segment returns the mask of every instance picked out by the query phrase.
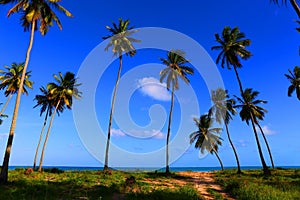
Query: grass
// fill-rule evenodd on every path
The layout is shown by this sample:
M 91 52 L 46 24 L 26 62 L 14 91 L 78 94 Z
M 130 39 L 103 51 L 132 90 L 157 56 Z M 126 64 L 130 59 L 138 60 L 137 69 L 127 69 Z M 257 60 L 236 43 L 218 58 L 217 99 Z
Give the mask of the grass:
M 34 172 L 26 174 L 24 169 L 9 170 L 9 181 L 8 185 L 0 186 L 0 199 L 12 200 L 17 199 L 17 200 L 30 199 L 36 200 L 69 199 L 84 199 L 88 200 L 93 199 L 97 200 L 114 199 L 127 199 L 125 200 L 136 199 L 154 200 L 158 199 L 161 200 L 165 199 L 196 200 L 202 199 L 197 193 L 193 186 L 189 184 L 181 185 L 174 184 L 174 182 L 182 180 L 186 178 L 172 173 L 170 176 L 166 176 L 162 173 L 133 173 L 118 171 L 113 171 L 110 173 L 106 173 L 102 171 L 63 171 L 55 169 L 48 169 L 42 173 Z M 126 179 L 132 176 L 136 179 L 134 183 L 126 183 Z
M 222 185 L 227 192 L 237 199 L 242 200 L 293 200 L 300 199 L 300 169 L 276 169 L 272 171 L 272 176 L 263 176 L 262 171 L 256 170 L 252 170 L 244 171 L 244 173 L 239 175 L 235 171 L 231 170 L 227 170 L 223 172 L 219 172 L 215 173 L 215 177 L 217 182 Z

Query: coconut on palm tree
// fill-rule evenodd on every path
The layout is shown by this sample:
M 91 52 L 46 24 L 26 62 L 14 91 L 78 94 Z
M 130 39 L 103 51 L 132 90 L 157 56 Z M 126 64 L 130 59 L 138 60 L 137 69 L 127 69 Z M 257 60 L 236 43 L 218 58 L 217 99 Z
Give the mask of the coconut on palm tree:
M 194 120 L 198 129 L 198 130 L 190 134 L 190 142 L 191 144 L 195 142 L 195 148 L 199 149 L 202 154 L 206 151 L 212 154 L 215 154 L 217 158 L 220 163 L 222 170 L 224 170 L 224 168 L 221 160 L 218 154 L 218 147 L 223 144 L 222 143 L 222 139 L 219 135 L 222 130 L 222 128 L 216 128 L 212 127 L 213 123 L 213 121 L 209 115 L 205 114 L 200 116 L 200 119 L 194 118 Z
M 243 96 L 242 98 L 235 96 L 240 104 L 236 105 L 235 104 L 235 108 L 241 109 L 239 114 L 242 120 L 243 121 L 244 121 L 249 125 L 250 120 L 251 122 L 256 141 L 257 146 L 263 169 L 265 175 L 269 175 L 270 173 L 265 161 L 260 143 L 257 132 L 256 128 L 256 124 L 259 124 L 258 120 L 263 120 L 265 112 L 268 112 L 263 108 L 257 105 L 267 103 L 266 101 L 262 100 L 256 99 L 259 93 L 260 92 L 254 91 L 250 88 L 248 88 L 243 92 Z
M 167 58 L 161 58 L 162 63 L 167 66 L 166 68 L 160 71 L 160 82 L 163 82 L 165 78 L 166 79 L 167 90 L 171 90 L 171 103 L 169 115 L 168 128 L 166 143 L 166 174 L 169 174 L 170 170 L 169 169 L 169 141 L 171 130 L 172 117 L 174 104 L 174 98 L 175 90 L 179 90 L 179 78 L 183 80 L 185 83 L 189 84 L 190 81 L 187 77 L 188 74 L 193 75 L 195 71 L 190 67 L 186 65 L 190 62 L 185 58 L 185 52 L 184 52 L 180 50 L 172 50 L 167 53 Z
M 12 63 L 11 67 L 7 66 L 3 66 L 6 70 L 0 70 L 0 90 L 5 89 L 4 93 L 7 98 L 6 102 L 3 106 L 0 112 L 0 116 L 1 115 L 3 114 L 11 99 L 13 95 L 17 93 L 19 88 L 19 85 L 21 77 L 24 67 L 24 63 L 14 63 L 16 62 Z M 33 82 L 29 80 L 31 71 L 27 72 L 26 71 L 25 78 L 22 93 L 28 94 L 27 88 L 32 89 Z
M 49 100 L 53 102 L 54 108 L 49 124 L 46 135 L 41 154 L 40 162 L 38 171 L 42 172 L 42 165 L 44 157 L 44 154 L 52 126 L 55 115 L 58 111 L 62 112 L 64 106 L 71 110 L 73 102 L 73 98 L 80 99 L 81 95 L 81 91 L 80 93 L 77 87 L 81 84 L 76 83 L 77 79 L 76 79 L 74 74 L 70 72 L 66 72 L 64 75 L 60 72 L 58 75 L 54 75 L 54 78 L 56 82 L 52 82 L 47 85 L 48 94 L 49 96 Z
M 114 107 L 117 93 L 119 82 L 123 65 L 123 54 L 128 55 L 132 57 L 136 54 L 136 50 L 133 45 L 134 42 L 140 42 L 140 40 L 136 40 L 130 36 L 138 31 L 138 30 L 132 28 L 134 27 L 129 27 L 130 20 L 124 20 L 120 17 L 118 21 L 119 21 L 118 25 L 114 22 L 112 27 L 106 25 L 106 29 L 110 32 L 110 35 L 103 37 L 103 39 L 108 39 L 110 40 L 108 44 L 105 49 L 106 52 L 111 46 L 113 52 L 115 56 L 118 56 L 119 60 L 119 67 L 118 71 L 111 104 L 111 108 L 110 112 L 108 129 L 106 149 L 105 153 L 105 157 L 104 170 L 108 170 L 108 165 L 109 149 L 111 133 L 112 120 L 113 120 Z
M 61 22 L 58 17 L 55 13 L 53 9 L 57 10 L 66 15 L 72 17 L 71 13 L 59 4 L 62 1 L 42 0 L 0 0 L 0 4 L 14 4 L 14 6 L 9 10 L 7 15 L 9 16 L 14 13 L 21 13 L 21 23 L 25 31 L 30 31 L 30 37 L 29 44 L 27 49 L 23 72 L 22 73 L 19 85 L 19 88 L 23 88 L 25 78 L 30 58 L 31 51 L 33 44 L 35 29 L 36 31 L 38 27 L 42 35 L 46 34 L 50 26 L 52 26 L 55 21 L 61 30 L 62 28 Z M 8 177 L 8 168 L 11 151 L 13 140 L 17 119 L 20 103 L 22 90 L 18 90 L 13 115 L 6 148 L 2 166 L 0 176 L 0 184 L 4 184 L 7 183 Z
M 291 70 L 287 70 L 289 71 L 289 74 L 285 74 L 286 78 L 290 81 L 291 84 L 288 89 L 288 96 L 291 97 L 293 93 L 294 92 L 295 92 L 298 99 L 299 101 L 300 99 L 300 68 L 297 66 L 296 65 L 293 71 L 293 73 Z
M 218 90 L 213 90 L 211 93 L 211 98 L 213 105 L 210 109 L 209 111 L 209 115 L 210 117 L 215 116 L 214 117 L 219 124 L 223 124 L 224 123 L 226 130 L 227 136 L 230 144 L 233 150 L 237 164 L 238 169 L 237 173 L 241 173 L 241 169 L 239 160 L 237 152 L 231 138 L 228 125 L 232 119 L 232 115 L 234 115 L 238 112 L 234 109 L 235 101 L 234 99 L 230 99 L 227 91 L 221 88 L 216 89 Z
M 55 101 L 51 98 L 50 91 L 43 87 L 41 87 L 40 90 L 42 94 L 40 95 L 36 95 L 34 99 L 38 103 L 33 108 L 40 107 L 40 115 L 41 117 L 43 113 L 46 112 L 43 124 L 42 129 L 40 133 L 39 140 L 37 145 L 35 154 L 34 158 L 33 169 L 36 169 L 36 163 L 39 150 L 43 135 L 45 127 L 46 127 L 48 117 L 52 117 L 51 116 L 55 107 Z M 63 112 L 64 108 L 64 107 L 62 104 L 59 108 L 58 106 L 57 113 L 59 117 L 60 112 Z

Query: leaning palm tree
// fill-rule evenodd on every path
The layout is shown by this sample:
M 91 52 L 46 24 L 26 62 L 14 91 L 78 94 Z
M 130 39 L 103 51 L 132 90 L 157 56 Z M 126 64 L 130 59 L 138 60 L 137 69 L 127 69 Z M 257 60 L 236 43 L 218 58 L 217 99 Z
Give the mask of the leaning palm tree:
M 40 116 L 45 112 L 46 112 L 43 125 L 42 128 L 39 139 L 36 149 L 34 160 L 33 169 L 36 169 L 36 163 L 39 150 L 45 128 L 47 123 L 48 117 L 52 117 L 51 116 L 55 107 L 55 103 L 51 97 L 50 93 L 46 88 L 42 87 L 41 86 L 40 90 L 42 94 L 40 95 L 36 95 L 34 99 L 38 103 L 33 107 L 35 108 L 39 106 L 40 107 Z M 65 107 L 62 106 L 58 107 L 57 111 L 58 117 L 60 112 L 63 112 L 64 108 Z
M 0 71 L 0 90 L 5 89 L 4 93 L 7 98 L 6 102 L 2 108 L 0 112 L 0 115 L 3 114 L 11 99 L 13 95 L 17 93 L 19 88 L 19 85 L 21 77 L 24 67 L 24 63 L 14 63 L 16 62 L 12 63 L 11 67 L 7 66 L 3 66 L 6 70 L 7 71 L 1 70 Z M 22 93 L 28 94 L 27 88 L 32 89 L 33 82 L 29 80 L 31 72 L 26 72 L 25 77 Z
M 186 65 L 189 61 L 185 58 L 185 52 L 184 52 L 180 50 L 172 50 L 167 53 L 167 58 L 161 58 L 162 63 L 167 66 L 166 68 L 160 71 L 160 82 L 164 82 L 163 81 L 165 78 L 166 80 L 167 89 L 170 90 L 171 88 L 171 103 L 169 115 L 168 128 L 166 143 L 166 174 L 169 174 L 170 170 L 169 169 L 169 142 L 171 127 L 172 118 L 174 103 L 174 98 L 175 90 L 179 90 L 179 85 L 178 78 L 181 78 L 185 83 L 189 84 L 189 79 L 187 78 L 187 74 L 194 75 L 194 69 Z
M 213 90 L 211 94 L 211 98 L 213 105 L 210 109 L 209 112 L 209 116 L 212 118 L 213 115 L 216 120 L 216 121 L 220 124 L 224 123 L 226 130 L 227 136 L 234 153 L 236 160 L 238 169 L 237 173 L 241 173 L 241 169 L 239 160 L 237 152 L 235 147 L 231 139 L 231 138 L 228 126 L 229 122 L 234 118 L 231 117 L 237 113 L 237 112 L 234 108 L 235 103 L 235 99 L 230 99 L 228 94 L 227 91 L 221 88 L 216 89 L 218 90 Z
M 59 110 L 61 113 L 64 106 L 71 110 L 73 102 L 73 97 L 77 99 L 80 99 L 81 95 L 77 87 L 81 84 L 76 83 L 77 79 L 76 79 L 74 74 L 70 72 L 68 72 L 63 75 L 64 74 L 60 73 L 58 75 L 54 75 L 54 78 L 56 82 L 52 82 L 47 85 L 47 89 L 49 92 L 49 98 L 52 102 L 53 100 L 54 109 L 48 128 L 42 150 L 41 155 L 38 172 L 42 172 L 42 164 L 43 162 L 45 149 L 48 141 L 49 136 L 55 115 Z
M 190 134 L 190 142 L 191 144 L 195 142 L 195 148 L 199 148 L 202 154 L 206 151 L 212 154 L 214 153 L 220 163 L 222 170 L 224 170 L 224 168 L 221 160 L 218 154 L 218 146 L 222 144 L 222 140 L 219 135 L 222 130 L 222 128 L 214 128 L 212 127 L 213 123 L 213 121 L 209 115 L 205 114 L 200 117 L 200 119 L 194 118 L 194 120 L 198 129 L 198 130 Z
M 38 26 L 40 31 L 43 36 L 48 32 L 49 26 L 53 25 L 54 20 L 61 30 L 62 28 L 60 21 L 55 13 L 52 9 L 55 9 L 65 14 L 70 17 L 73 15 L 70 12 L 60 5 L 59 4 L 60 1 L 44 0 L 0 0 L 0 4 L 15 4 L 8 12 L 8 16 L 12 15 L 10 14 L 21 12 L 21 23 L 25 31 L 30 31 L 30 39 L 26 54 L 25 62 L 24 67 L 19 85 L 19 88 L 23 88 L 25 78 L 30 58 L 31 51 L 33 44 L 35 29 L 36 31 Z M 16 124 L 19 108 L 21 98 L 21 94 L 22 90 L 18 90 L 10 130 L 5 153 L 1 170 L 0 177 L 0 184 L 4 184 L 7 183 L 8 177 L 8 168 L 11 151 Z
M 300 100 L 300 68 L 297 66 L 296 65 L 293 71 L 293 73 L 291 70 L 287 70 L 289 71 L 289 74 L 285 74 L 286 78 L 290 81 L 291 84 L 288 89 L 288 95 L 289 97 L 293 95 L 292 94 L 295 90 L 298 100 Z
M 242 65 L 240 61 L 240 57 L 242 59 L 247 59 L 251 57 L 251 53 L 245 48 L 250 45 L 251 41 L 249 39 L 245 39 L 245 34 L 243 33 L 236 27 L 232 29 L 228 26 L 226 26 L 223 30 L 222 35 L 222 39 L 219 34 L 215 34 L 216 41 L 221 45 L 217 46 L 213 46 L 211 50 L 221 50 L 221 51 L 216 60 L 217 65 L 221 60 L 221 67 L 225 69 L 225 65 L 229 70 L 233 67 L 239 86 L 242 95 L 243 89 L 242 85 L 237 69 L 242 67 Z
M 263 169 L 265 175 L 269 175 L 271 173 L 270 172 L 266 164 L 263 154 L 258 136 L 256 128 L 256 124 L 259 124 L 258 120 L 263 120 L 265 112 L 267 112 L 265 109 L 257 105 L 258 104 L 266 103 L 266 101 L 262 100 L 256 99 L 259 93 L 249 88 L 248 88 L 243 92 L 243 96 L 242 98 L 235 96 L 240 104 L 239 105 L 235 105 L 235 108 L 241 109 L 239 114 L 243 122 L 244 120 L 249 126 L 249 121 L 251 121 L 252 126 L 256 141 Z
M 110 39 L 109 43 L 108 44 L 105 49 L 106 52 L 110 47 L 112 47 L 112 51 L 114 55 L 119 57 L 119 67 L 116 81 L 113 93 L 113 96 L 111 104 L 111 108 L 110 112 L 108 129 L 106 149 L 105 153 L 105 157 L 104 170 L 108 170 L 108 163 L 109 149 L 111 133 L 112 120 L 113 120 L 114 107 L 117 93 L 119 82 L 123 65 L 123 54 L 130 55 L 130 57 L 132 57 L 136 54 L 136 50 L 133 45 L 132 43 L 135 42 L 139 42 L 141 41 L 135 39 L 130 36 L 138 31 L 139 30 L 133 30 L 133 27 L 129 27 L 129 25 L 130 21 L 128 20 L 123 21 L 122 17 L 117 21 L 119 21 L 118 25 L 114 22 L 112 27 L 108 26 L 106 26 L 106 28 L 111 34 L 107 36 L 103 37 L 103 39 Z
M 299 2 L 300 4 L 299 0 L 289 0 L 290 3 L 297 14 L 298 16 L 299 19 L 300 17 L 300 6 Z M 273 3 L 278 4 L 279 4 L 280 0 L 271 0 Z M 284 4 L 288 4 L 287 3 L 288 0 L 282 0 L 280 1 Z

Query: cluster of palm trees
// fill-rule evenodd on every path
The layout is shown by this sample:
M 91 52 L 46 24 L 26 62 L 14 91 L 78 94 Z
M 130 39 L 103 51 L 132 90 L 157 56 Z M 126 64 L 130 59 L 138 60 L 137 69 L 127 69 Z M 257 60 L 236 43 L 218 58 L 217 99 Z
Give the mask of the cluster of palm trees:
M 238 155 L 230 136 L 228 125 L 233 116 L 237 113 L 236 109 L 240 109 L 240 113 L 241 119 L 247 123 L 251 122 L 255 136 L 263 168 L 265 174 L 270 174 L 269 170 L 264 159 L 257 131 L 257 127 L 259 127 L 269 151 L 270 158 L 272 163 L 272 167 L 274 167 L 273 161 L 270 149 L 263 131 L 258 120 L 263 120 L 266 110 L 259 106 L 258 104 L 266 103 L 266 101 L 255 99 L 259 93 L 248 88 L 243 91 L 242 83 L 238 73 L 238 68 L 242 68 L 241 59 L 245 60 L 251 57 L 251 53 L 245 48 L 251 44 L 250 39 L 245 39 L 245 35 L 236 27 L 232 29 L 229 27 L 225 27 L 220 37 L 219 33 L 215 35 L 216 41 L 221 45 L 212 47 L 212 50 L 221 50 L 216 62 L 221 63 L 221 67 L 230 69 L 233 68 L 237 78 L 240 91 L 241 97 L 235 96 L 240 105 L 236 105 L 235 99 L 229 99 L 228 92 L 221 89 L 213 90 L 211 99 L 214 103 L 213 107 L 209 110 L 208 114 L 203 115 L 198 119 L 194 119 L 198 128 L 199 129 L 190 135 L 190 143 L 196 142 L 195 147 L 200 148 L 201 152 L 207 151 L 216 154 L 221 164 L 221 160 L 218 155 L 218 145 L 222 144 L 219 134 L 222 129 L 211 127 L 214 121 L 213 118 L 220 124 L 224 122 L 229 141 L 232 147 L 237 161 L 238 173 L 241 173 L 241 170 Z M 170 50 L 167 54 L 167 58 L 161 58 L 161 62 L 167 67 L 161 70 L 160 75 L 160 82 L 166 81 L 167 88 L 171 93 L 171 100 L 166 141 L 166 173 L 169 174 L 169 140 L 171 132 L 171 127 L 174 103 L 174 91 L 179 89 L 179 79 L 182 79 L 185 83 L 190 84 L 187 75 L 194 75 L 194 69 L 188 66 L 189 61 L 185 57 L 185 52 L 178 50 Z M 134 56 L 136 52 L 132 42 L 140 42 L 130 36 L 137 31 L 129 27 L 129 20 L 124 21 L 120 18 L 118 24 L 113 23 L 113 27 L 105 26 L 112 34 L 103 39 L 111 39 L 105 50 L 108 50 L 111 46 L 114 55 L 119 56 L 120 63 L 113 95 L 110 113 L 105 158 L 104 170 L 108 169 L 109 146 L 110 142 L 112 120 L 113 118 L 114 103 L 116 98 L 119 81 L 123 64 L 122 59 L 123 54 Z
M 237 113 L 236 109 L 240 109 L 240 118 L 247 123 L 251 122 L 264 172 L 266 174 L 270 173 L 265 161 L 258 136 L 257 126 L 261 132 L 268 149 L 273 167 L 274 167 L 270 149 L 262 129 L 259 122 L 263 120 L 266 110 L 258 105 L 266 103 L 266 101 L 256 99 L 259 93 L 250 88 L 243 89 L 241 80 L 238 73 L 238 69 L 242 67 L 241 60 L 245 60 L 251 57 L 251 53 L 245 48 L 250 45 L 250 39 L 245 39 L 245 35 L 236 28 L 225 27 L 220 37 L 219 33 L 215 35 L 216 41 L 221 45 L 212 47 L 212 50 L 219 50 L 221 51 L 216 61 L 223 68 L 233 69 L 235 73 L 240 91 L 240 96 L 235 96 L 236 100 L 229 98 L 227 91 L 220 89 L 212 92 L 212 100 L 214 104 L 208 113 L 195 120 L 198 130 L 191 134 L 191 143 L 196 142 L 195 146 L 203 152 L 206 150 L 217 155 L 220 161 L 221 161 L 217 153 L 222 140 L 219 136 L 221 129 L 212 127 L 215 119 L 219 124 L 224 123 L 229 141 L 233 149 L 237 162 L 239 173 L 241 170 L 236 150 L 231 139 L 228 126 L 233 117 L 231 117 Z M 33 82 L 29 80 L 30 75 L 30 71 L 27 71 L 34 39 L 35 31 L 38 29 L 43 36 L 49 31 L 49 27 L 56 23 L 61 30 L 62 28 L 61 22 L 54 11 L 59 11 L 69 17 L 73 15 L 66 9 L 60 5 L 61 1 L 43 0 L 0 0 L 0 4 L 14 4 L 7 14 L 9 16 L 14 13 L 21 13 L 20 21 L 25 30 L 30 32 L 30 38 L 24 63 L 13 63 L 11 67 L 5 67 L 7 72 L 1 70 L 0 87 L 4 91 L 7 101 L 0 112 L 0 117 L 5 116 L 4 111 L 13 94 L 17 94 L 6 148 L 0 175 L 0 184 L 6 183 L 8 176 L 8 167 L 17 119 L 22 93 L 28 94 L 27 88 L 32 88 Z M 51 117 L 43 146 L 39 167 L 39 170 L 41 170 L 45 149 L 55 115 L 63 112 L 65 108 L 71 109 L 73 98 L 80 98 L 80 93 L 77 89 L 76 79 L 74 73 L 68 72 L 64 74 L 60 73 L 54 76 L 56 82 L 51 82 L 45 87 L 40 87 L 41 95 L 37 95 L 35 99 L 37 103 L 35 107 L 40 107 L 40 114 L 46 113 L 39 140 L 34 161 L 34 167 L 35 169 L 39 149 L 43 136 L 44 131 L 49 117 Z M 107 50 L 111 47 L 115 56 L 118 56 L 120 62 L 111 105 L 109 120 L 105 158 L 104 170 L 108 170 L 108 160 L 111 131 L 114 109 L 114 105 L 116 97 L 123 64 L 123 54 L 131 56 L 135 55 L 136 51 L 132 43 L 140 41 L 130 36 L 137 31 L 133 27 L 129 27 L 129 20 L 124 20 L 120 19 L 118 24 L 113 23 L 113 27 L 107 26 L 106 27 L 110 34 L 102 39 L 110 39 L 109 45 L 104 49 Z M 166 81 L 167 87 L 172 93 L 168 125 L 168 130 L 166 144 L 166 173 L 169 173 L 169 140 L 171 132 L 171 127 L 174 102 L 174 93 L 179 87 L 179 78 L 188 84 L 189 82 L 187 75 L 193 75 L 193 69 L 187 65 L 189 61 L 185 57 L 185 53 L 179 50 L 170 50 L 167 55 L 167 58 L 161 60 L 167 67 L 160 72 L 161 77 L 160 82 Z M 300 100 L 300 69 L 296 66 L 294 70 L 285 76 L 292 82 L 288 92 L 289 97 L 295 89 L 299 100 Z M 298 15 L 300 18 L 300 10 L 297 0 L 289 0 Z M 279 0 L 271 0 L 278 5 Z M 282 0 L 283 3 L 287 3 L 287 0 Z
M 242 84 L 238 71 L 238 68 L 242 68 L 241 60 L 246 60 L 252 56 L 250 52 L 245 48 L 251 44 L 250 40 L 245 38 L 245 34 L 241 32 L 237 27 L 233 28 L 233 29 L 227 26 L 223 30 L 222 35 L 215 34 L 215 38 L 219 45 L 212 47 L 212 50 L 221 50 L 216 60 L 217 64 L 221 62 L 221 67 L 229 69 L 233 68 L 236 76 L 240 92 L 240 96 L 235 96 L 235 100 L 229 98 L 227 91 L 220 89 L 213 91 L 211 97 L 213 104 L 207 115 L 202 115 L 199 120 L 195 119 L 198 130 L 190 135 L 191 143 L 192 143 L 196 140 L 195 148 L 200 148 L 202 152 L 205 148 L 208 152 L 217 154 L 217 146 L 221 144 L 220 138 L 216 136 L 221 131 L 217 128 L 211 128 L 210 125 L 214 124 L 210 121 L 214 118 L 219 123 L 224 123 L 229 141 L 229 142 L 232 147 L 237 163 L 238 169 L 238 173 L 241 173 L 240 164 L 236 150 L 230 136 L 228 125 L 233 116 L 237 113 L 236 109 L 240 110 L 239 114 L 242 120 L 248 124 L 251 122 L 256 141 L 259 154 L 263 168 L 264 174 L 269 175 L 270 171 L 265 161 L 257 131 L 257 127 L 259 128 L 266 144 L 272 165 L 274 167 L 271 151 L 264 133 L 260 125 L 259 120 L 263 120 L 264 116 L 267 111 L 258 105 L 268 103 L 263 100 L 256 99 L 259 93 L 250 88 L 244 90 Z M 239 104 L 235 104 L 237 100 Z
M 49 31 L 49 27 L 53 25 L 53 21 L 57 24 L 60 29 L 62 29 L 61 23 L 58 17 L 53 10 L 57 10 L 69 17 L 72 17 L 72 14 L 66 9 L 59 4 L 62 1 L 42 0 L 38 1 L 34 0 L 0 0 L 0 4 L 14 4 L 12 8 L 8 11 L 7 16 L 9 16 L 14 13 L 20 13 L 21 15 L 20 21 L 22 26 L 24 27 L 24 31 L 30 31 L 30 38 L 26 54 L 25 60 L 20 79 L 18 83 L 19 84 L 18 88 L 23 88 L 25 83 L 26 76 L 33 44 L 35 31 L 38 29 L 43 36 Z M 18 89 L 10 128 L 9 135 L 6 148 L 2 166 L 0 176 L 0 184 L 5 184 L 8 179 L 8 168 L 13 140 L 21 98 L 21 95 L 24 90 L 22 89 Z

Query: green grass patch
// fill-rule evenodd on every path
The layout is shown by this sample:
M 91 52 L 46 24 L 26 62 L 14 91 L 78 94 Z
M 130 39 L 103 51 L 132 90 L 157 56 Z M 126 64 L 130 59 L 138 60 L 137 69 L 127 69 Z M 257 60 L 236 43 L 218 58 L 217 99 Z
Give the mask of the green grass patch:
M 246 171 L 242 174 L 236 174 L 236 172 L 232 170 L 227 170 L 223 172 L 219 172 L 215 173 L 215 177 L 218 183 L 222 185 L 226 191 L 236 198 L 240 200 L 291 200 L 300 199 L 300 173 L 299 169 L 276 169 L 272 171 L 272 175 L 267 177 L 262 174 L 262 171 L 258 170 L 250 170 Z
M 9 171 L 9 184 L 0 186 L 0 199 L 11 200 L 24 200 L 22 199 L 43 200 L 62 199 L 66 200 L 71 199 L 78 199 L 95 200 L 99 199 L 103 200 L 110 199 L 157 199 L 161 200 L 166 199 L 192 199 L 201 199 L 196 190 L 190 185 L 178 186 L 175 184 L 170 188 L 169 188 L 163 184 L 172 183 L 174 179 L 181 180 L 185 178 L 174 173 L 166 177 L 163 173 L 144 173 L 113 171 L 110 173 L 106 173 L 102 171 L 62 171 L 54 168 L 45 170 L 41 173 L 35 171 L 28 174 L 25 173 L 27 169 L 18 169 Z M 129 178 L 134 178 L 134 182 L 125 182 Z M 159 186 L 155 184 L 159 182 Z

